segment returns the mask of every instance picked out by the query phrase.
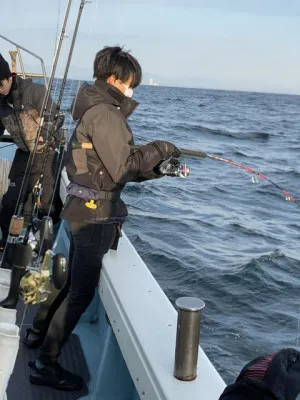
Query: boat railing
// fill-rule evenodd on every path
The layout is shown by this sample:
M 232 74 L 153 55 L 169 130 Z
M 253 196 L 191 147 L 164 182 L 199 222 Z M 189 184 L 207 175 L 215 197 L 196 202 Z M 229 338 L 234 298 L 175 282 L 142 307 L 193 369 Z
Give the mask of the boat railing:
M 42 58 L 41 57 L 22 46 L 4 36 L 0 34 L 0 38 L 16 47 L 16 50 L 13 50 L 9 51 L 11 59 L 11 71 L 24 78 L 29 77 L 43 78 L 45 82 L 45 86 L 47 87 L 47 81 L 46 70 L 44 62 Z M 42 73 L 36 73 L 26 72 L 24 66 L 21 50 L 29 54 L 40 61 L 42 70 Z M 22 71 L 17 71 L 17 60 L 18 58 L 21 70 Z

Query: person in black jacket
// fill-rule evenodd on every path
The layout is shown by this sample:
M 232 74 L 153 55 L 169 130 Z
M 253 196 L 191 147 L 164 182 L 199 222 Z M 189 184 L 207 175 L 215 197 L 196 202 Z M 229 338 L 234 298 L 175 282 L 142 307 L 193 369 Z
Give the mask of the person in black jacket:
M 153 141 L 132 152 L 130 147 L 134 142 L 132 133 L 128 124 L 127 119 L 139 104 L 131 98 L 134 89 L 140 84 L 142 75 L 141 67 L 133 56 L 119 47 L 106 47 L 97 53 L 94 63 L 94 75 L 96 79 L 93 85 L 84 84 L 77 95 L 73 110 L 73 118 L 79 122 L 70 141 L 66 161 L 66 168 L 70 182 L 67 199 L 61 217 L 69 222 L 71 234 L 71 244 L 68 281 L 53 304 L 48 314 L 41 313 L 42 321 L 36 318 L 27 341 L 27 345 L 36 341 L 42 342 L 37 362 L 31 363 L 30 383 L 48 385 L 64 390 L 75 390 L 81 387 L 83 379 L 63 369 L 58 362 L 58 357 L 63 346 L 93 298 L 99 279 L 103 256 L 112 248 L 116 249 L 119 235 L 127 213 L 127 208 L 121 198 L 121 194 L 127 182 L 137 182 L 161 177 L 156 168 L 162 161 L 173 157 L 178 158 L 180 154 L 179 148 L 167 141 Z M 85 143 L 90 143 L 90 149 L 86 149 Z
M 300 352 L 292 348 L 286 348 L 274 353 L 258 357 L 245 365 L 234 383 L 226 387 L 219 400 L 295 400 L 300 398 Z
M 8 231 L 11 218 L 14 213 L 20 191 L 30 152 L 34 150 L 37 134 L 39 118 L 42 110 L 42 106 L 46 91 L 45 86 L 35 83 L 30 79 L 23 79 L 11 73 L 10 68 L 6 60 L 0 55 L 0 137 L 6 129 L 17 147 L 9 175 L 10 183 L 7 191 L 3 196 L 0 214 L 0 225 L 2 233 L 2 242 L 0 246 L 3 249 L 8 236 Z M 32 172 L 30 177 L 25 199 L 24 215 L 25 223 L 27 222 L 31 211 L 32 202 L 30 196 L 33 188 L 38 181 L 45 158 L 45 154 L 44 150 L 47 136 L 54 118 L 55 106 L 50 97 L 47 107 L 47 111 L 44 124 L 41 130 L 41 136 L 33 162 Z M 53 145 L 46 160 L 44 176 L 42 181 L 43 187 L 43 193 L 41 198 L 42 210 L 40 217 L 47 214 L 49 210 L 49 203 L 53 189 L 54 174 L 56 163 L 56 158 L 55 145 Z M 59 196 L 56 196 L 54 205 L 51 210 L 51 215 L 56 223 L 62 206 Z M 61 127 L 63 123 L 63 118 L 59 116 L 58 127 Z M 59 130 L 54 134 L 59 135 Z

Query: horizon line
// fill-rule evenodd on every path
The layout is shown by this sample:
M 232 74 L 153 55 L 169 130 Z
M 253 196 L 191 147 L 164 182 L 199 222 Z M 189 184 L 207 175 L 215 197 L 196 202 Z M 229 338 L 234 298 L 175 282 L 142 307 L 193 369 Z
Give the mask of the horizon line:
M 298 93 L 288 92 L 284 91 L 276 92 L 278 91 L 273 91 L 253 89 L 229 89 L 212 87 L 194 86 L 187 85 L 165 84 L 151 85 L 148 83 L 141 83 L 140 86 L 149 86 L 157 88 L 161 87 L 178 88 L 189 89 L 206 90 L 215 91 L 234 92 L 251 93 L 270 94 L 281 95 L 296 96 L 300 96 L 300 92 Z M 94 82 L 94 79 L 82 79 L 69 77 L 67 80 L 73 80 L 85 82 Z M 64 78 L 60 77 L 55 77 L 55 79 L 59 79 L 61 80 Z

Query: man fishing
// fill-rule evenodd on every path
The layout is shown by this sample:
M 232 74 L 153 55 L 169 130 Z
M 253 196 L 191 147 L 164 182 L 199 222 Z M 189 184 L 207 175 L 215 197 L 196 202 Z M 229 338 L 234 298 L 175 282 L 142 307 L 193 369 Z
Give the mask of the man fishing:
M 71 235 L 70 240 L 71 244 L 69 262 L 69 273 L 67 282 L 47 312 L 38 312 L 24 343 L 31 347 L 41 346 L 37 361 L 31 363 L 30 382 L 35 384 L 51 386 L 63 390 L 75 390 L 81 387 L 82 379 L 61 367 L 57 359 L 63 346 L 93 298 L 99 279 L 103 256 L 112 248 L 116 249 L 122 226 L 127 215 L 127 208 L 120 196 L 127 182 L 137 182 L 161 177 L 160 169 L 154 169 L 163 161 L 173 157 L 178 158 L 181 152 L 170 142 L 158 140 L 147 144 L 132 153 L 130 145 L 134 143 L 133 135 L 128 124 L 127 119 L 139 104 L 131 98 L 133 91 L 141 82 L 142 72 L 138 61 L 130 54 L 119 47 L 106 47 L 97 53 L 94 63 L 94 75 L 96 79 L 93 85 L 83 84 L 77 96 L 73 109 L 73 117 L 78 123 L 69 144 L 66 160 L 66 167 L 70 183 L 67 190 L 68 196 L 61 217 L 69 222 Z M 94 147 L 88 151 L 83 145 L 88 141 Z
M 0 244 L 0 252 L 4 248 L 8 237 L 10 220 L 15 210 L 30 153 L 34 151 L 40 117 L 46 89 L 43 85 L 33 83 L 31 79 L 23 79 L 11 72 L 8 62 L 0 55 L 0 137 L 6 129 L 17 147 L 9 175 L 10 183 L 7 191 L 3 196 L 0 214 L 0 225 L 2 233 L 2 240 Z M 40 217 L 47 214 L 49 210 L 49 202 L 53 189 L 56 155 L 55 148 L 58 143 L 54 140 L 51 144 L 48 155 L 45 157 L 45 149 L 48 134 L 51 130 L 54 113 L 50 111 L 56 107 L 51 98 L 47 105 L 47 110 L 36 153 L 33 159 L 32 169 L 24 198 L 24 223 L 28 222 L 32 206 L 31 194 L 40 177 L 43 166 L 45 167 L 41 183 L 43 190 L 40 200 Z M 56 223 L 61 207 L 61 201 L 57 195 L 50 214 Z M 59 129 L 50 133 L 56 137 L 60 137 Z M 64 118 L 59 116 L 58 128 L 62 126 Z

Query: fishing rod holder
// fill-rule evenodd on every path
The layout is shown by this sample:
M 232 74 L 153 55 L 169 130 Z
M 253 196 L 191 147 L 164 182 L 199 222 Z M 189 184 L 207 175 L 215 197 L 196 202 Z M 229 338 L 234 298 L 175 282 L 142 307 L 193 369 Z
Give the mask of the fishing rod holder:
M 197 369 L 198 353 L 200 333 L 200 324 L 201 310 L 205 307 L 205 303 L 200 299 L 192 297 L 181 297 L 176 300 L 175 304 L 178 311 L 175 357 L 174 372 L 174 377 L 179 380 L 186 381 L 191 381 L 197 378 Z

